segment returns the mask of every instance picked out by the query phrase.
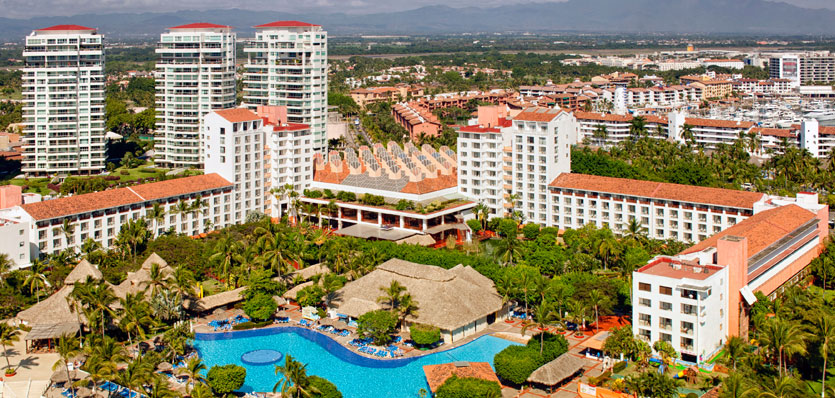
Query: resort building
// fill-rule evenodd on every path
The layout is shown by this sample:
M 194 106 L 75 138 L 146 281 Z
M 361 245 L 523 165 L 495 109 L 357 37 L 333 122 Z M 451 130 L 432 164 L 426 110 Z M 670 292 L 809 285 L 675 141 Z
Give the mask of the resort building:
M 633 329 L 636 336 L 650 343 L 660 340 L 669 342 L 686 362 L 698 363 L 709 360 L 723 345 L 729 336 L 747 337 L 751 306 L 756 302 L 755 291 L 771 297 L 805 277 L 809 263 L 819 255 L 828 236 L 828 206 L 818 204 L 818 194 L 800 193 L 794 203 L 784 199 L 773 199 L 756 205 L 762 211 L 710 237 L 674 256 L 658 256 L 633 273 Z
M 244 91 L 244 104 L 253 111 L 260 105 L 287 106 L 288 123 L 309 125 L 313 138 L 313 149 L 325 156 L 327 148 L 327 95 L 328 87 L 327 32 L 319 25 L 296 21 L 277 21 L 271 23 L 255 26 L 256 32 L 254 40 L 248 43 L 244 50 L 248 57 L 243 75 Z
M 398 259 L 390 259 L 365 276 L 350 282 L 336 292 L 336 298 L 332 303 L 336 312 L 355 318 L 373 310 L 386 309 L 376 300 L 380 295 L 380 289 L 390 286 L 392 282 L 399 282 L 419 305 L 418 315 L 411 315 L 405 318 L 406 326 L 416 323 L 438 327 L 445 343 L 453 343 L 481 331 L 491 324 L 506 319 L 507 310 L 492 281 L 469 266 L 459 265 L 450 269 L 414 263 Z
M 157 164 L 169 167 L 198 167 L 202 165 L 201 142 L 201 128 L 204 116 L 212 110 L 231 108 L 236 104 L 235 49 L 235 35 L 229 26 L 206 23 L 194 23 L 169 28 L 168 32 L 162 33 L 156 52 L 158 57 L 155 71 L 157 120 L 155 142 L 155 160 Z
M 103 36 L 93 28 L 75 25 L 58 25 L 34 31 L 26 37 L 23 55 L 25 64 L 22 72 L 23 118 L 24 123 L 22 171 L 29 176 L 39 176 L 59 174 L 93 174 L 103 171 L 105 167 L 105 134 L 104 130 L 105 86 L 104 66 L 105 62 Z
M 30 225 L 28 240 L 36 247 L 32 258 L 52 254 L 68 248 L 79 248 L 86 239 L 92 239 L 105 248 L 113 246 L 121 227 L 130 220 L 147 218 L 154 205 L 159 204 L 165 212 L 162 219 L 147 220 L 154 236 L 170 229 L 177 233 L 195 235 L 234 224 L 232 209 L 234 205 L 234 185 L 217 174 L 207 174 L 102 191 L 25 204 L 20 207 L 26 214 L 23 218 Z M 62 229 L 65 218 L 73 225 L 74 232 L 68 236 Z
M 631 131 L 634 118 L 632 115 L 622 115 L 611 113 L 603 113 L 575 111 L 574 115 L 579 125 L 578 142 L 588 143 L 596 146 L 607 147 L 613 147 L 620 143 L 634 138 Z M 667 118 L 651 115 L 643 115 L 647 136 L 658 139 L 667 139 L 669 122 Z
M 577 140 L 578 129 L 576 119 L 569 113 L 559 109 L 547 108 L 526 108 L 508 121 L 498 113 L 492 113 L 490 117 L 479 118 L 479 124 L 461 128 L 458 133 L 459 165 L 459 193 L 487 205 L 494 215 L 502 216 L 506 213 L 518 211 L 526 221 L 546 225 L 551 217 L 548 201 L 548 183 L 562 173 L 570 173 L 570 148 Z
M 326 163 L 320 155 L 315 155 L 313 180 L 310 185 L 310 192 L 300 199 L 304 203 L 317 206 L 319 214 L 312 214 L 304 209 L 308 216 L 327 219 L 330 227 L 340 234 L 398 241 L 414 235 L 428 235 L 436 238 L 429 243 L 443 240 L 453 233 L 459 241 L 467 239 L 469 230 L 463 223 L 464 219 L 471 216 L 469 210 L 476 204 L 457 194 L 456 154 L 448 148 L 442 146 L 438 152 L 426 144 L 420 150 L 408 142 L 402 150 L 395 142 L 390 142 L 387 148 L 377 143 L 371 149 L 363 145 L 358 153 L 350 148 L 341 154 L 332 150 Z
M 433 137 L 438 136 L 443 128 L 443 126 L 436 116 L 427 108 L 416 102 L 410 103 L 399 103 L 392 106 L 392 115 L 395 121 L 406 129 L 411 140 L 416 141 L 422 137 Z
M 204 172 L 209 173 L 216 173 L 235 185 L 234 206 L 231 214 L 233 223 L 242 223 L 250 213 L 261 214 L 265 213 L 265 199 L 268 189 L 265 185 L 265 131 L 262 118 L 246 108 L 232 108 L 212 112 L 206 115 L 204 120 L 202 145 L 205 158 Z
M 360 107 L 365 108 L 368 104 L 372 104 L 382 102 L 392 102 L 408 100 L 412 97 L 419 97 L 424 95 L 424 88 L 421 86 L 414 86 L 400 83 L 394 86 L 375 87 L 354 89 L 350 91 L 350 96 Z

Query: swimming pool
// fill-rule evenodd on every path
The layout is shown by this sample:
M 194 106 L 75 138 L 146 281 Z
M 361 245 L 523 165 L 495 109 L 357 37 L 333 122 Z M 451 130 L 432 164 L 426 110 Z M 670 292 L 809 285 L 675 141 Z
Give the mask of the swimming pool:
M 417 397 L 421 388 L 429 389 L 421 366 L 458 361 L 483 362 L 492 363 L 494 355 L 506 347 L 516 343 L 488 335 L 456 348 L 419 357 L 382 360 L 361 356 L 328 337 L 312 330 L 295 327 L 281 327 L 224 333 L 196 334 L 194 345 L 207 367 L 233 363 L 247 368 L 246 380 L 241 392 L 260 392 L 271 391 L 278 379 L 274 372 L 274 365 L 255 366 L 242 363 L 241 355 L 253 350 L 268 349 L 291 355 L 296 359 L 307 364 L 308 374 L 324 377 L 334 383 L 346 398 L 377 397 Z

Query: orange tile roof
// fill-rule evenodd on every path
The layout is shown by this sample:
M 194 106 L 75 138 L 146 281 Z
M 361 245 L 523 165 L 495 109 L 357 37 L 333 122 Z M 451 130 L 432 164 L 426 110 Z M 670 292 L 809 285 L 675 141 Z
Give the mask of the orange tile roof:
M 230 109 L 215 110 L 214 112 L 224 118 L 228 121 L 232 123 L 243 122 L 247 121 L 260 120 L 259 116 L 253 112 L 247 109 L 243 108 L 234 108 Z
M 146 201 L 222 187 L 230 187 L 234 185 L 215 173 L 207 175 L 194 176 L 138 185 L 127 188 L 120 188 L 85 194 L 77 195 L 27 204 L 21 207 L 36 220 L 43 220 L 50 219 L 139 203 Z
M 750 130 L 755 133 L 759 133 L 759 134 L 767 136 L 771 136 L 791 138 L 792 136 L 792 129 L 771 128 L 755 127 Z
M 428 384 L 432 393 L 437 392 L 438 388 L 448 379 L 454 375 L 460 378 L 476 378 L 484 380 L 499 382 L 497 377 L 489 363 L 485 362 L 468 362 L 469 366 L 458 366 L 454 363 L 449 363 L 434 365 L 425 365 L 423 368 Z
M 571 173 L 562 173 L 549 184 L 550 187 L 598 192 L 647 198 L 660 199 L 691 203 L 749 209 L 753 208 L 754 203 L 762 199 L 764 194 L 754 192 L 666 183 Z
M 722 231 L 680 253 L 685 254 L 698 252 L 710 247 L 716 247 L 718 240 L 726 236 L 735 236 L 748 238 L 748 253 L 749 257 L 753 256 L 784 237 L 816 217 L 815 214 L 794 204 L 790 204 L 758 213 L 729 228 Z
M 835 135 L 835 126 L 819 126 L 819 132 L 820 134 L 831 135 Z
M 553 120 L 561 114 L 563 110 L 556 108 L 544 108 L 539 107 L 535 108 L 526 108 L 512 119 L 515 120 L 530 121 L 545 122 L 549 122 Z
M 690 118 L 686 118 L 685 123 L 693 126 L 708 127 L 727 128 L 731 128 L 748 129 L 756 125 L 754 122 L 746 121 L 719 120 L 717 119 Z
M 625 115 L 610 114 L 581 111 L 578 110 L 574 112 L 575 117 L 579 120 L 593 120 L 604 121 L 625 122 L 629 122 L 633 119 L 631 116 Z

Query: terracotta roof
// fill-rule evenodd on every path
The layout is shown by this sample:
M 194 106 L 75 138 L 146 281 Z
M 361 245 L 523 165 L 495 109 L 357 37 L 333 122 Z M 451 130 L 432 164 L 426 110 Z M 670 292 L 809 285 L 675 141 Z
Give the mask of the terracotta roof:
M 322 26 L 320 25 L 312 24 L 298 21 L 294 21 L 290 20 L 291 21 L 275 21 L 270 23 L 259 25 L 254 26 L 254 28 L 280 27 L 307 27 Z
M 196 29 L 217 28 L 231 28 L 231 26 L 215 24 L 211 23 L 193 23 L 177 26 L 171 27 L 168 29 Z
M 472 126 L 465 126 L 460 128 L 459 131 L 461 132 L 484 133 L 501 133 L 500 129 L 496 128 L 482 127 L 483 126 L 474 125 Z
M 233 108 L 231 109 L 215 110 L 214 112 L 228 121 L 232 123 L 258 120 L 262 119 L 258 115 L 251 111 L 247 109 L 243 108 Z
M 746 121 L 719 120 L 717 119 L 690 118 L 686 118 L 684 123 L 694 126 L 708 127 L 727 128 L 731 128 L 748 129 L 756 125 L 754 122 Z
M 515 120 L 530 121 L 545 122 L 549 122 L 559 116 L 562 112 L 562 110 L 558 108 L 526 108 L 512 119 Z
M 45 220 L 133 204 L 161 198 L 233 185 L 218 175 L 214 174 L 187 177 L 139 185 L 128 188 L 119 188 L 49 200 L 22 205 L 22 208 L 36 220 Z
M 218 174 L 213 173 L 211 174 L 201 175 L 139 185 L 129 188 L 144 199 L 145 201 L 187 194 L 194 192 L 234 186 L 229 182 Z
M 831 135 L 835 135 L 835 126 L 819 126 L 819 134 Z
M 41 31 L 81 31 L 96 30 L 95 28 L 91 28 L 79 25 L 69 24 L 65 24 L 61 25 L 57 25 L 36 30 Z
M 603 121 L 626 122 L 630 122 L 633 118 L 627 115 L 620 115 L 614 114 L 600 113 L 581 111 L 574 111 L 574 116 L 579 120 L 592 120 Z
M 805 224 L 816 217 L 815 214 L 794 204 L 790 204 L 758 213 L 729 228 L 722 231 L 680 253 L 685 254 L 698 252 L 710 247 L 716 247 L 718 240 L 726 236 L 744 237 L 748 239 L 748 253 L 749 257 L 753 256 Z
M 460 378 L 476 378 L 491 381 L 500 382 L 488 362 L 469 362 L 464 366 L 458 366 L 458 363 L 449 363 L 434 365 L 425 365 L 423 368 L 428 384 L 432 393 L 435 393 L 442 384 L 448 379 L 454 375 Z
M 767 136 L 771 136 L 791 138 L 792 136 L 792 129 L 771 128 L 756 127 L 752 128 L 752 132 Z
M 309 124 L 293 123 L 288 123 L 280 125 L 274 125 L 274 131 L 291 131 L 306 130 L 310 128 Z
M 761 200 L 764 194 L 754 192 L 657 182 L 571 173 L 562 173 L 548 185 L 551 187 L 598 192 L 657 199 L 662 199 L 682 202 L 731 207 L 747 209 L 752 209 L 755 202 Z

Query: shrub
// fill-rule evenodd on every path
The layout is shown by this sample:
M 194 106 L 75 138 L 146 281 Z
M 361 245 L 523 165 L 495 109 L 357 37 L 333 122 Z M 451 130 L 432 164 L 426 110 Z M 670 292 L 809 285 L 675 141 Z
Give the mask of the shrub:
M 612 371 L 608 370 L 596 377 L 593 377 L 589 378 L 589 384 L 596 386 L 598 386 L 610 378 Z
M 619 361 L 621 362 L 617 362 L 613 367 L 612 370 L 614 373 L 618 373 L 624 370 L 625 370 L 628 365 L 629 364 L 625 361 Z
M 271 296 L 263 293 L 260 293 L 253 296 L 248 300 L 245 303 L 243 307 L 245 313 L 254 320 L 265 320 L 270 318 L 275 312 L 277 305 Z
M 528 223 L 522 227 L 522 231 L 523 235 L 526 239 L 533 240 L 537 238 L 540 233 L 540 225 L 533 223 Z
M 397 319 L 393 314 L 388 311 L 382 310 L 376 310 L 364 314 L 359 317 L 357 321 L 358 325 L 357 332 L 361 335 L 367 337 L 371 337 L 377 345 L 387 344 L 391 339 L 390 333 L 393 331 L 397 323 Z
M 342 394 L 334 384 L 328 380 L 324 378 L 317 376 L 313 375 L 309 377 L 310 387 L 313 387 L 320 392 L 311 394 L 311 397 L 316 398 L 342 398 Z
M 478 233 L 482 228 L 481 222 L 479 220 L 475 219 L 471 219 L 466 221 L 466 223 L 473 232 L 474 233 Z
M 324 198 L 328 199 L 332 199 L 336 197 L 335 196 L 333 192 L 329 189 L 325 189 L 324 188 L 323 193 Z
M 568 351 L 568 343 L 563 335 L 545 333 L 542 350 L 542 358 L 544 364 L 551 361 Z M 541 333 L 533 336 L 532 337 L 527 344 L 527 347 L 533 350 L 539 355 L 540 349 Z
M 435 395 L 436 398 L 463 398 L 486 397 L 492 396 L 501 397 L 501 386 L 497 382 L 476 378 L 459 378 L 454 375 L 442 384 L 438 389 Z
M 122 175 L 128 175 L 130 174 L 128 170 L 120 170 L 119 174 L 120 173 Z
M 499 221 L 496 231 L 501 235 L 507 237 L 516 238 L 518 231 L 518 223 L 514 220 L 502 218 Z
M 336 195 L 336 199 L 337 199 L 344 202 L 354 202 L 357 200 L 356 195 L 355 193 L 346 191 L 341 191 Z
M 439 328 L 430 325 L 418 324 L 412 324 L 410 327 L 410 334 L 412 339 L 416 344 L 421 345 L 427 345 L 432 344 L 440 340 L 440 332 Z
M 376 206 L 383 206 L 385 203 L 385 198 L 381 196 L 366 193 L 361 198 L 360 202 L 367 205 Z
M 321 198 L 324 194 L 320 191 L 316 190 L 310 190 L 306 189 L 302 192 L 304 196 L 310 198 Z
M 404 199 L 400 199 L 402 200 L 399 200 L 395 207 L 396 209 L 401 211 L 406 210 L 412 210 L 416 207 L 415 206 L 414 202 L 409 200 Z
M 246 377 L 246 369 L 240 366 L 232 364 L 220 366 L 214 366 L 207 372 L 207 383 L 214 392 L 219 395 L 226 395 L 242 387 Z
M 300 306 L 304 307 L 309 306 L 316 306 L 320 304 L 325 293 L 323 289 L 317 284 L 313 284 L 302 289 L 298 292 L 297 297 L 297 302 Z
M 249 321 L 251 322 L 248 322 L 237 324 L 233 326 L 233 330 L 248 330 L 250 329 L 264 327 L 269 325 L 273 322 L 269 321 L 255 322 Z
M 494 366 L 497 374 L 500 378 L 516 385 L 520 385 L 525 382 L 532 372 L 544 364 L 539 353 L 525 346 L 517 346 L 513 345 L 506 348 L 498 353 L 494 357 Z
M 684 397 L 689 398 L 699 398 L 699 395 L 695 393 L 691 392 Z

